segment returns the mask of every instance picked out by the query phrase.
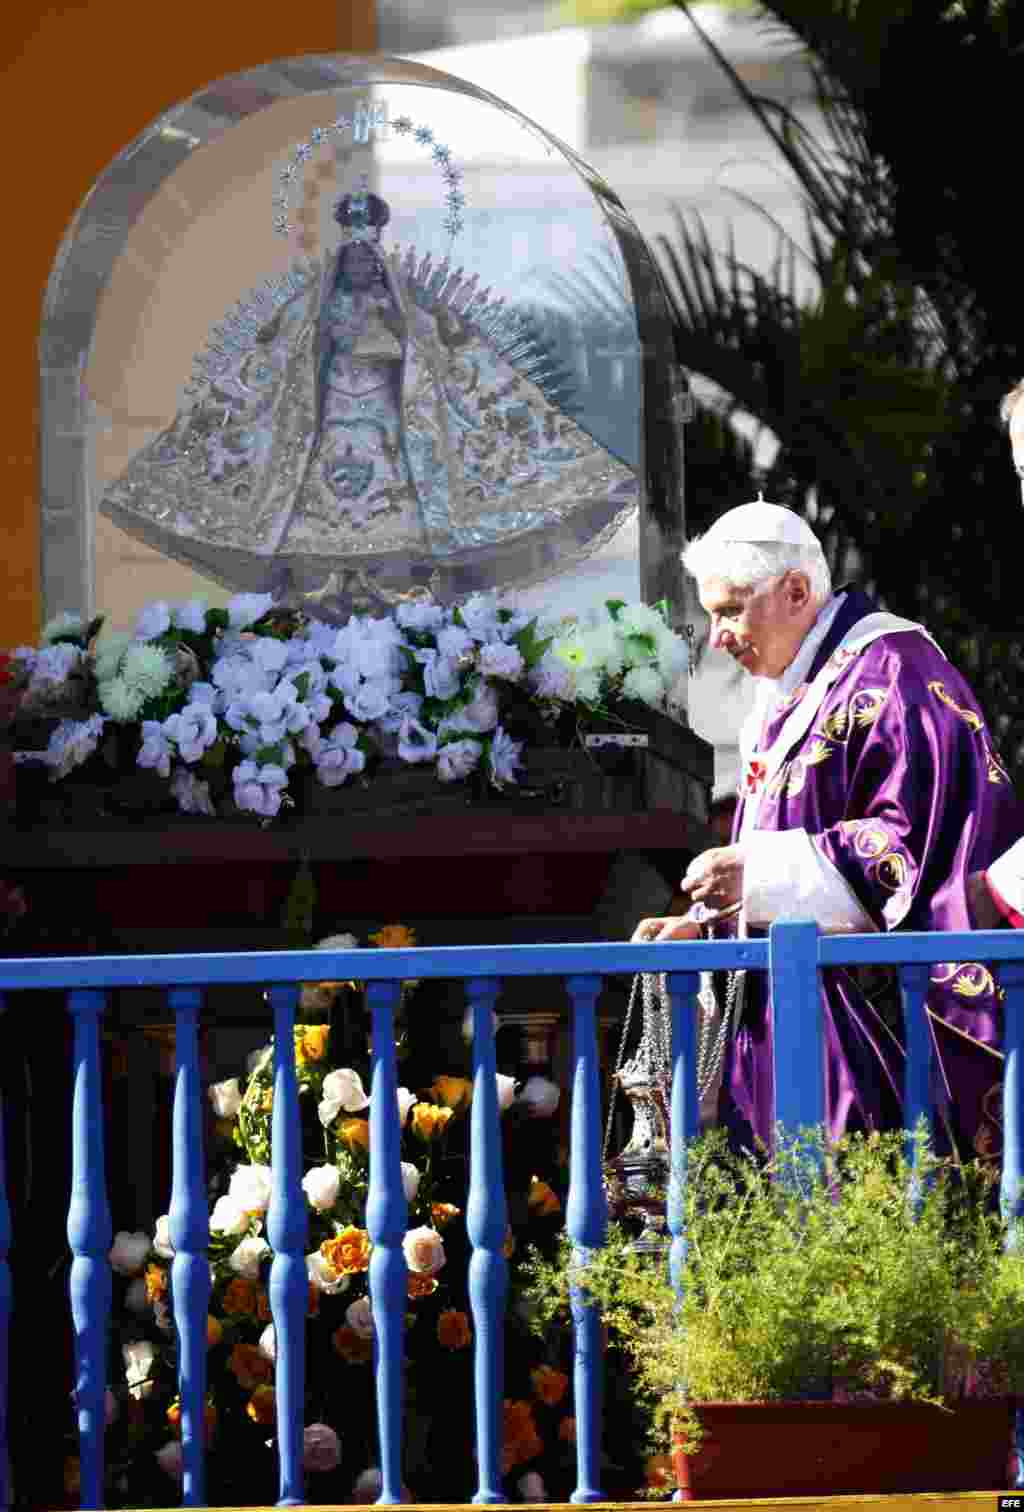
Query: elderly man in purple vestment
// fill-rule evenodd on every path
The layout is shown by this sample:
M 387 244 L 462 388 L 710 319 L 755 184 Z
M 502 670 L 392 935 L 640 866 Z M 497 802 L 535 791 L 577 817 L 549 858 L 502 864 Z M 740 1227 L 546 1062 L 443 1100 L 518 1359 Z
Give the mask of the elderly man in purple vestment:
M 740 734 L 743 777 L 731 844 L 706 851 L 692 862 L 680 887 L 693 900 L 718 909 L 741 903 L 740 931 L 764 931 L 777 917 L 813 917 L 824 931 L 961 930 L 970 927 L 966 890 L 969 875 L 985 868 L 1024 828 L 1024 820 L 971 690 L 922 626 L 879 611 L 858 589 L 832 590 L 828 566 L 814 533 L 795 513 L 761 501 L 730 510 L 682 554 L 712 622 L 712 643 L 724 647 L 757 682 L 755 705 Z M 928 1003 L 935 1050 L 935 1098 L 947 1137 L 961 1149 L 994 1154 L 998 1136 L 999 1016 L 994 979 L 979 963 L 952 962 L 934 969 Z M 902 1090 L 902 1027 L 896 994 L 848 970 L 833 970 L 823 980 L 827 1051 L 826 1115 L 830 1133 L 898 1125 Z M 770 1138 L 773 1109 L 771 1022 L 759 973 L 747 973 L 723 1079 L 719 1116 L 743 1142 Z M 687 919 L 642 920 L 633 939 L 693 938 L 697 930 Z

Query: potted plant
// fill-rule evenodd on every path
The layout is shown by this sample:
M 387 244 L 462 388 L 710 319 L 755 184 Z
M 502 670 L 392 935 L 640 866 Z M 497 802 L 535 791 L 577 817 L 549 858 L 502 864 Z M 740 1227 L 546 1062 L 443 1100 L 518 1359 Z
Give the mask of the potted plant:
M 678 1292 L 670 1285 L 665 1257 L 636 1252 L 620 1229 L 605 1248 L 579 1259 L 566 1241 L 557 1262 L 533 1261 L 531 1290 L 542 1329 L 563 1314 L 575 1285 L 601 1307 L 611 1336 L 624 1353 L 651 1425 L 655 1448 L 672 1448 L 681 1499 L 984 1489 L 1005 1486 L 1014 1394 L 1024 1385 L 1024 1254 L 1006 1246 L 991 1175 L 982 1165 L 955 1166 L 934 1154 L 922 1129 L 910 1142 L 903 1133 L 848 1137 L 830 1145 L 821 1131 L 779 1132 L 774 1153 L 766 1159 L 730 1152 L 723 1131 L 713 1131 L 688 1147 L 684 1205 L 687 1245 Z

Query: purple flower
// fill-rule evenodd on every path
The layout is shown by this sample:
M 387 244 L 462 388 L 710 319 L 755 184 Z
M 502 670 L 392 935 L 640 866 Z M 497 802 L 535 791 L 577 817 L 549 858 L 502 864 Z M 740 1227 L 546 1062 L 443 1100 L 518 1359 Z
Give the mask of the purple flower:
M 398 753 L 401 759 L 410 763 L 415 763 L 432 760 L 437 753 L 437 736 L 427 729 L 415 718 L 406 717 L 399 728 Z
M 235 803 L 239 809 L 251 811 L 265 817 L 275 817 L 280 811 L 283 793 L 288 781 L 287 774 L 281 766 L 270 764 L 259 766 L 252 759 L 240 762 L 233 775 Z
M 519 680 L 525 667 L 524 658 L 516 646 L 498 641 L 483 645 L 479 657 L 479 669 L 484 675 L 497 677 L 512 681 Z
M 447 782 L 461 780 L 468 776 L 478 764 L 482 750 L 481 742 L 470 739 L 463 739 L 446 743 L 439 749 L 437 771 L 439 780 Z
M 433 648 L 414 651 L 415 659 L 423 666 L 424 686 L 427 695 L 444 701 L 452 697 L 460 690 L 460 678 L 456 662 L 440 656 Z
M 515 769 L 521 765 L 520 758 L 523 743 L 515 741 L 498 725 L 492 737 L 489 755 L 493 781 L 496 786 L 516 781 Z

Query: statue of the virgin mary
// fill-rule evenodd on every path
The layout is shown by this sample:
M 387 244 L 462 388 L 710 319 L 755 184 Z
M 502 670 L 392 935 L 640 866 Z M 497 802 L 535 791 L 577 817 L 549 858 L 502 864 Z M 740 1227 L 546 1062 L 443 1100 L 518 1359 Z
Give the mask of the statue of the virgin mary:
M 321 612 L 344 613 L 387 603 L 421 586 L 448 600 L 481 588 L 534 582 L 564 569 L 616 529 L 637 500 L 633 471 L 598 444 L 566 411 L 560 375 L 533 326 L 478 290 L 476 278 L 414 254 L 385 253 L 379 239 L 391 215 L 387 203 L 364 187 L 343 197 L 334 212 L 343 236 L 335 256 L 299 264 L 244 302 L 211 336 L 184 406 L 171 425 L 139 452 L 102 498 L 101 509 L 127 532 L 235 590 L 274 591 L 293 603 L 311 594 Z

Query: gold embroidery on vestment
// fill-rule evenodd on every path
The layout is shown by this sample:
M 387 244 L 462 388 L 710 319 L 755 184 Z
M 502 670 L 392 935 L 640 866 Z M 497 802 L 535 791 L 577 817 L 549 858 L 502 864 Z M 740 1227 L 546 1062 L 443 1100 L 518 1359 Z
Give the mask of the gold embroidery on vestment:
M 930 681 L 928 686 L 929 691 L 964 720 L 975 734 L 983 730 L 983 721 L 981 717 L 976 711 L 959 706 L 945 688 L 941 681 Z

